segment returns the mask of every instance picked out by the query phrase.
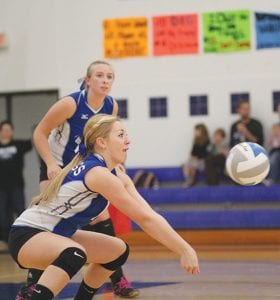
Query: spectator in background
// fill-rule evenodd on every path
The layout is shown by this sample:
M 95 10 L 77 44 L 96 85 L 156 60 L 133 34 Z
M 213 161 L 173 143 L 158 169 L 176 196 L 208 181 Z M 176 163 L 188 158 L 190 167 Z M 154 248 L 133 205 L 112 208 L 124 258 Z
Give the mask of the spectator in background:
M 10 228 L 14 220 L 15 215 L 17 217 L 25 210 L 24 185 L 23 173 L 24 161 L 24 154 L 32 149 L 32 144 L 31 139 L 25 140 L 19 140 L 13 139 L 14 128 L 12 123 L 9 121 L 2 121 L 0 124 L 0 240 L 7 241 Z
M 272 129 L 268 142 L 269 157 L 270 163 L 270 171 L 268 177 L 264 180 L 264 184 L 268 186 L 269 186 L 275 183 L 279 179 L 280 173 L 280 123 L 277 123 L 272 126 Z
M 263 137 L 263 129 L 262 125 L 258 120 L 251 118 L 250 111 L 250 105 L 248 100 L 241 100 L 238 104 L 237 109 L 240 119 L 234 123 L 231 127 L 230 136 L 230 146 L 232 147 L 237 144 L 241 142 L 254 142 L 263 145 L 264 138 Z
M 216 129 L 213 135 L 211 142 L 208 147 L 208 155 L 206 159 L 205 160 L 205 167 L 206 181 L 208 185 L 219 185 L 220 179 L 220 174 L 224 171 L 225 165 L 226 157 L 229 151 L 228 146 L 225 140 L 226 136 L 225 130 L 221 128 L 217 128 L 219 129 Z
M 204 124 L 200 123 L 202 124 L 197 124 L 194 128 L 194 135 L 193 144 L 190 157 L 186 164 L 183 165 L 183 172 L 185 176 L 186 180 L 186 185 L 188 186 L 192 186 L 196 184 L 197 178 L 197 174 L 198 170 L 203 170 L 204 168 L 204 161 L 207 156 L 208 152 L 207 153 L 207 148 L 209 144 L 209 136 L 207 128 Z

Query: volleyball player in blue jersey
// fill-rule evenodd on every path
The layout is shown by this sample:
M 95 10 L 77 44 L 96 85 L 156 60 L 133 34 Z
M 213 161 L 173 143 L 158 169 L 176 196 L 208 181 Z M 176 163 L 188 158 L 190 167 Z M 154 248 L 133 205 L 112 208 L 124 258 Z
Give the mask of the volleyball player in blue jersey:
M 109 95 L 115 76 L 112 66 L 105 61 L 95 61 L 89 65 L 87 72 L 80 90 L 61 99 L 53 105 L 40 122 L 36 128 L 34 134 L 34 143 L 41 157 L 40 178 L 40 186 L 41 190 L 45 187 L 49 180 L 54 178 L 61 168 L 68 164 L 75 155 L 83 134 L 83 129 L 88 119 L 96 114 L 103 113 L 117 116 L 118 108 L 117 102 Z M 133 288 L 130 283 L 123 274 L 122 268 L 119 268 L 111 277 L 114 293 L 119 296 L 129 298 L 133 298 L 139 295 L 139 291 Z M 107 210 L 97 219 L 84 227 L 85 230 L 95 231 L 113 236 L 115 236 L 113 225 Z M 16 300 L 21 300 L 32 284 L 37 282 L 42 272 L 37 270 L 29 270 L 28 274 L 27 283 L 18 294 Z
M 180 256 L 181 266 L 191 274 L 199 273 L 198 260 L 194 249 L 172 229 L 165 219 L 154 211 L 136 190 L 130 178 L 116 167 L 125 161 L 130 142 L 125 129 L 123 125 L 117 117 L 101 114 L 93 117 L 88 121 L 84 129 L 84 140 L 80 147 L 79 152 L 69 164 L 63 169 L 58 174 L 39 195 L 33 199 L 32 206 L 26 210 L 17 218 L 12 227 L 9 238 L 9 248 L 13 258 L 22 268 L 33 268 L 45 270 L 39 280 L 24 298 L 26 300 L 50 300 L 58 294 L 70 280 L 83 266 L 87 262 L 89 263 L 78 291 L 74 300 L 90 300 L 109 275 L 126 262 L 129 252 L 128 246 L 118 238 L 98 233 L 80 230 L 81 226 L 87 224 L 92 217 L 96 217 L 106 208 L 108 201 L 137 223 L 149 235 Z M 111 173 L 116 168 L 116 176 Z

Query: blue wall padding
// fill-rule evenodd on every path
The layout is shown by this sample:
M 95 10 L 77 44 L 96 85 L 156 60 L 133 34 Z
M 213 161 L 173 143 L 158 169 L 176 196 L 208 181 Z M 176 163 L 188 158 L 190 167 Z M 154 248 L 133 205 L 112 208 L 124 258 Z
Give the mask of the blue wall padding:
M 224 204 L 239 203 L 253 203 L 269 201 L 270 202 L 280 202 L 280 186 L 278 185 L 267 187 L 262 185 L 246 187 L 247 186 L 233 186 L 228 185 L 224 186 L 207 186 L 187 188 L 181 187 L 161 187 L 157 189 L 146 189 L 142 188 L 138 190 L 146 200 L 152 205 L 167 204 L 177 204 L 200 203 L 220 203 Z
M 228 210 L 190 211 L 157 211 L 166 218 L 173 228 L 178 229 L 243 229 L 280 228 L 280 209 L 252 209 L 248 210 Z M 140 229 L 137 225 L 133 223 L 133 229 Z

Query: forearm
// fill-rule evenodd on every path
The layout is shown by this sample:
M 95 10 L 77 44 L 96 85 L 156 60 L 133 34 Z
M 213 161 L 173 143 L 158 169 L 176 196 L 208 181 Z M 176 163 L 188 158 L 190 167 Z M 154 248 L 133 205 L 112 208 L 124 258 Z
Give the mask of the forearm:
M 145 219 L 141 223 L 137 224 L 147 233 L 162 244 L 168 248 L 172 251 L 180 255 L 189 248 L 189 244 L 185 242 L 169 224 L 165 219 L 154 211 L 136 189 L 133 183 L 126 185 L 127 192 L 136 200 L 144 206 L 145 206 L 145 210 L 150 211 L 149 217 Z
M 132 183 L 131 179 L 129 183 L 125 185 L 125 187 L 127 191 L 130 195 L 132 197 L 139 203 L 144 207 L 150 210 L 151 208 L 147 201 L 143 198 L 136 188 L 133 182 Z
M 181 255 L 192 248 L 185 240 L 184 241 L 181 237 L 168 223 L 162 216 L 153 211 L 150 216 L 143 221 L 137 224 L 148 234 L 153 238 L 172 251 L 179 255 Z
M 33 141 L 37 151 L 38 152 L 40 156 L 46 164 L 47 165 L 52 164 L 56 164 L 56 162 L 52 155 L 48 141 L 48 139 L 44 134 L 39 131 L 35 130 L 33 137 Z

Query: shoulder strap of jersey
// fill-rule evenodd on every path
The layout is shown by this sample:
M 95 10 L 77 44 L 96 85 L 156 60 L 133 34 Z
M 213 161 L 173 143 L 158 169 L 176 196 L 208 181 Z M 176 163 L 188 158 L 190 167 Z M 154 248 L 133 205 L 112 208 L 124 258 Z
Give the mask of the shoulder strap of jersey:
M 87 91 L 86 90 L 82 90 L 80 91 L 79 91 L 72 93 L 67 96 L 69 96 L 73 98 L 77 105 L 78 106 L 82 100 L 84 100 L 87 94 Z
M 114 100 L 112 96 L 107 95 L 106 98 L 107 99 L 109 99 L 107 100 L 111 103 L 110 104 L 114 105 Z
M 80 101 L 85 100 L 85 99 L 87 95 L 87 91 L 85 89 L 81 91 L 78 98 L 77 103 L 78 106 L 80 103 Z

